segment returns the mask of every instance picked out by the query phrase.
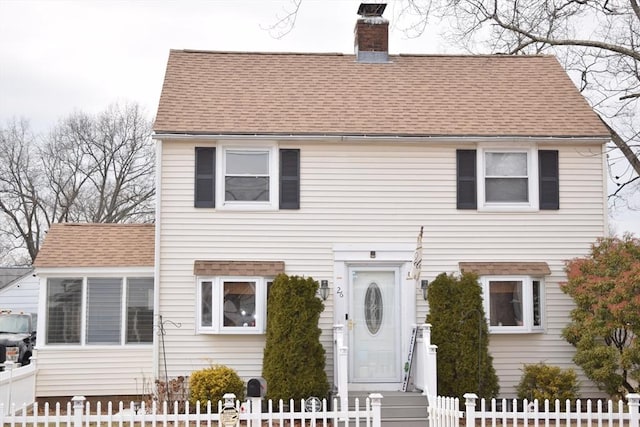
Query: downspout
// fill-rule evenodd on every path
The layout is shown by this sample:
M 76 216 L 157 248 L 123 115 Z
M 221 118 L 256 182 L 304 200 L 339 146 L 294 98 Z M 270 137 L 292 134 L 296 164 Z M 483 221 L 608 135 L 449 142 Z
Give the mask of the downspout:
M 154 292 L 153 343 L 153 367 L 152 371 L 154 379 L 159 379 L 159 336 L 158 332 L 160 327 L 159 323 L 160 293 L 160 288 L 159 284 L 160 278 L 160 247 L 161 225 L 161 179 L 162 173 L 161 169 L 162 159 L 162 140 L 157 140 L 156 147 L 156 159 L 155 180 L 156 190 L 155 195 L 156 199 L 155 204 L 155 210 L 154 265 Z

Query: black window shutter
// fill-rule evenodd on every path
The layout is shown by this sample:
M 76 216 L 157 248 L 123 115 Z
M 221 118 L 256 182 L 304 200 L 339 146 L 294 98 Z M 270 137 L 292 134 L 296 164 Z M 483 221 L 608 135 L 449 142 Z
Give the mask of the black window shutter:
M 194 206 L 198 208 L 210 208 L 215 207 L 215 166 L 216 160 L 215 151 L 215 147 L 195 147 L 195 189 Z
M 457 209 L 477 209 L 477 194 L 476 171 L 476 150 L 457 150 Z
M 559 210 L 559 179 L 558 150 L 538 150 L 539 181 L 539 208 L 542 210 Z
M 280 204 L 279 202 L 280 209 L 300 209 L 300 149 L 280 149 L 280 185 L 279 190 Z

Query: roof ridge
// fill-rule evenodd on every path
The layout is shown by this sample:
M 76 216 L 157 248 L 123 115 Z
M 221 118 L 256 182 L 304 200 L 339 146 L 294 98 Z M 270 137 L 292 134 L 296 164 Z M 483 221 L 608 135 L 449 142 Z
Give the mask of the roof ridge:
M 187 53 L 231 55 L 246 55 L 267 56 L 271 55 L 286 56 L 336 56 L 349 57 L 356 55 L 337 52 L 298 52 L 276 51 L 224 51 L 200 49 L 171 49 L 170 52 Z M 446 53 L 397 53 L 393 54 L 389 54 L 389 57 L 425 57 L 448 58 L 517 58 L 521 59 L 540 58 L 555 58 L 556 56 L 552 54 L 535 54 L 515 55 L 500 53 L 467 54 L 455 53 L 448 54 Z

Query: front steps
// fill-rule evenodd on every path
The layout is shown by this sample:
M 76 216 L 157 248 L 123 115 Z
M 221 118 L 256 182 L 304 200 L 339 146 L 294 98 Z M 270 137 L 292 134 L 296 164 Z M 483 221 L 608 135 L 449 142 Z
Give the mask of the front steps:
M 381 391 L 383 397 L 381 411 L 382 426 L 415 427 L 425 427 L 427 424 L 427 398 L 419 392 Z M 375 392 L 349 391 L 349 405 L 350 409 L 354 408 L 356 397 L 358 400 L 361 408 L 369 394 Z

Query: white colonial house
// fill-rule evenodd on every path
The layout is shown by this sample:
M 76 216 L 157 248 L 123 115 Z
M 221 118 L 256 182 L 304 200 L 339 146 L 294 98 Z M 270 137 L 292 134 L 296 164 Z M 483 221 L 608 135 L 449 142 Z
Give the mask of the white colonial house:
M 390 55 L 387 48 L 387 21 L 380 16 L 366 16 L 356 21 L 356 54 L 264 53 L 171 50 L 154 127 L 157 141 L 157 203 L 154 259 L 135 267 L 126 264 L 104 269 L 99 257 L 73 274 L 75 285 L 59 280 L 70 265 L 36 266 L 43 286 L 38 358 L 43 374 L 38 376 L 38 395 L 66 395 L 79 367 L 91 375 L 94 392 L 132 394 L 143 375 L 177 377 L 216 363 L 230 366 L 246 379 L 260 376 L 265 338 L 267 288 L 277 273 L 311 276 L 330 289 L 320 323 L 330 382 L 334 379 L 334 327 L 343 325 L 348 362 L 347 385 L 350 390 L 400 390 L 413 326 L 424 323 L 428 308 L 421 287 L 443 272 L 475 271 L 482 284 L 490 334 L 490 347 L 503 396 L 513 396 L 524 364 L 541 362 L 571 368 L 574 349 L 560 337 L 573 301 L 560 290 L 566 260 L 586 255 L 593 241 L 607 234 L 606 182 L 603 151 L 610 134 L 553 56 Z M 152 334 L 154 343 L 129 342 L 127 291 L 147 286 L 152 275 L 155 279 L 154 314 L 163 318 L 165 335 Z M 119 328 L 93 331 L 94 310 L 104 310 L 105 286 L 120 290 Z M 78 310 L 73 343 L 55 310 Z M 423 228 L 422 263 L 418 281 L 411 274 L 417 234 Z M 597 389 L 582 377 L 583 396 L 597 395 Z M 139 251 L 148 251 L 152 244 L 131 241 Z M 56 239 L 53 227 L 45 242 Z

